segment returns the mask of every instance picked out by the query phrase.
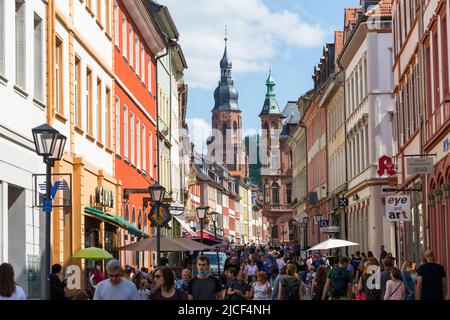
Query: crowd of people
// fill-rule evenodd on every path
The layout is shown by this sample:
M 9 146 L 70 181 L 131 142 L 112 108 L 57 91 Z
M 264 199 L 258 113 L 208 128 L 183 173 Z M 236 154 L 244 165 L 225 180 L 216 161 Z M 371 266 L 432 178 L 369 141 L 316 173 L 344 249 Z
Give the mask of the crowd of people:
M 110 259 L 103 274 L 100 265 L 96 265 L 90 273 L 88 289 L 79 290 L 70 298 L 76 300 L 439 300 L 446 299 L 446 275 L 443 267 L 436 263 L 432 252 L 427 249 L 419 266 L 406 260 L 399 267 L 396 259 L 382 247 L 377 258 L 370 252 L 366 253 L 356 252 L 349 257 L 339 256 L 337 250 L 333 256 L 302 253 L 297 243 L 276 248 L 266 246 L 246 245 L 232 248 L 220 275 L 210 275 L 210 262 L 207 256 L 198 255 L 195 260 L 185 261 L 182 271 L 169 267 L 167 257 L 161 258 L 160 265 L 150 272 L 147 268 L 136 269 L 130 266 L 123 267 L 121 261 Z M 14 281 L 14 270 L 10 264 L 4 262 L 0 267 L 0 300 L 8 299 L 13 300 L 26 299 L 24 292 Z M 52 267 L 51 280 L 51 300 L 67 300 L 64 278 L 61 265 L 55 263 Z

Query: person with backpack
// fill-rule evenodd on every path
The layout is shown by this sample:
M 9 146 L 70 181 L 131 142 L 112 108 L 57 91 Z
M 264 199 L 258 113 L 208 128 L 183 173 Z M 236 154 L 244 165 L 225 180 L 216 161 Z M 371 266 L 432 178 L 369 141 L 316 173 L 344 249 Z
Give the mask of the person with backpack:
M 327 274 L 325 269 L 323 266 L 319 267 L 315 276 L 312 282 L 311 290 L 312 294 L 312 300 L 321 300 L 322 298 L 327 278 Z
M 339 263 L 338 267 L 330 270 L 325 286 L 322 297 L 322 300 L 326 300 L 328 293 L 333 300 L 352 300 L 352 289 L 353 277 L 352 273 L 347 270 L 347 268 L 349 261 L 347 257 L 341 257 Z
M 278 300 L 302 300 L 303 294 L 303 285 L 302 281 L 295 276 L 297 267 L 293 264 L 288 264 L 286 268 L 286 278 L 282 279 L 279 285 L 278 294 Z
M 369 279 L 372 274 L 368 270 L 370 266 L 380 266 L 375 258 L 371 258 L 366 262 L 365 267 L 359 280 L 357 289 L 356 300 L 381 300 L 381 290 L 376 288 L 373 282 L 371 286 L 369 283 Z

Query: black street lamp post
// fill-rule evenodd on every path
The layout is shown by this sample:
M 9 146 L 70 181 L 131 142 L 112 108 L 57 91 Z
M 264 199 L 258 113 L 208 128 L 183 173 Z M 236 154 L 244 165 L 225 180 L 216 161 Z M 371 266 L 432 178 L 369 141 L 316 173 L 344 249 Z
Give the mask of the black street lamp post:
M 149 187 L 149 191 L 152 204 L 152 206 L 157 208 L 158 211 L 164 199 L 165 193 L 165 188 L 158 183 L 156 183 Z M 161 248 L 160 244 L 161 234 L 161 226 L 159 223 L 156 225 L 157 231 L 157 265 L 160 266 L 160 260 Z
M 305 251 L 308 245 L 308 225 L 309 219 L 306 215 L 304 218 L 303 216 L 304 233 L 304 243 Z
M 203 245 L 203 231 L 204 225 L 203 227 L 205 217 L 208 212 L 209 208 L 208 206 L 200 206 L 198 207 L 197 208 L 197 214 L 198 218 L 200 221 L 200 228 L 201 242 Z
M 210 214 L 214 227 L 214 233 L 216 240 L 217 238 L 217 227 L 216 225 L 219 213 L 216 211 L 212 211 Z M 220 265 L 219 254 L 219 248 L 217 248 L 216 252 L 217 256 L 218 270 L 219 276 L 221 273 Z
M 55 163 L 55 161 L 59 161 L 62 157 L 66 141 L 67 138 L 52 127 L 47 124 L 44 124 L 40 126 L 32 129 L 33 138 L 37 154 L 43 157 L 44 163 L 46 163 L 46 195 L 44 201 L 43 209 L 46 214 L 45 255 L 45 260 L 44 267 L 46 279 L 45 297 L 48 301 L 50 298 L 50 280 L 51 258 L 51 219 L 52 203 L 51 180 L 51 170 Z

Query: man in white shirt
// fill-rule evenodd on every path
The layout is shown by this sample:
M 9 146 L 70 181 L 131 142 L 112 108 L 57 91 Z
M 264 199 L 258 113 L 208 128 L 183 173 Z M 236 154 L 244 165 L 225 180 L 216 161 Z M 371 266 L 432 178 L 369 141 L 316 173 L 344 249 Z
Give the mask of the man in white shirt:
M 278 268 L 278 270 L 281 270 L 284 265 L 286 265 L 286 263 L 285 263 L 283 255 L 280 254 L 277 259 L 276 261 Z
M 122 280 L 123 268 L 118 260 L 111 260 L 107 265 L 106 269 L 109 279 L 103 281 L 98 284 L 94 296 L 94 300 L 142 300 L 140 295 L 134 283 L 130 281 Z

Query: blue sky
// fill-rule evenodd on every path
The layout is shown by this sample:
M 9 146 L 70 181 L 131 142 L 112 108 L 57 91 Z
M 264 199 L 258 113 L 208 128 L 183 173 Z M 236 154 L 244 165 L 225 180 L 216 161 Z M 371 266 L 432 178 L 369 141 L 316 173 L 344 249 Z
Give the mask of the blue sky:
M 265 83 L 270 67 L 277 85 L 276 89 L 278 104 L 282 110 L 289 100 L 295 100 L 303 93 L 312 87 L 311 75 L 314 65 L 318 63 L 324 43 L 333 41 L 333 30 L 342 30 L 343 26 L 344 8 L 358 6 L 360 0 L 192 0 L 160 0 L 159 3 L 167 5 L 180 33 L 180 40 L 189 68 L 185 74 L 185 81 L 189 85 L 188 108 L 188 116 L 190 127 L 195 127 L 196 131 L 207 130 L 211 122 L 211 110 L 214 104 L 213 93 L 220 76 L 219 62 L 223 54 L 224 42 L 224 27 L 227 23 L 229 43 L 229 57 L 233 63 L 233 78 L 239 94 L 239 106 L 242 111 L 244 130 L 253 129 L 260 130 L 260 121 L 258 115 L 263 104 L 266 90 Z M 204 139 L 209 133 L 205 133 L 200 139 Z

